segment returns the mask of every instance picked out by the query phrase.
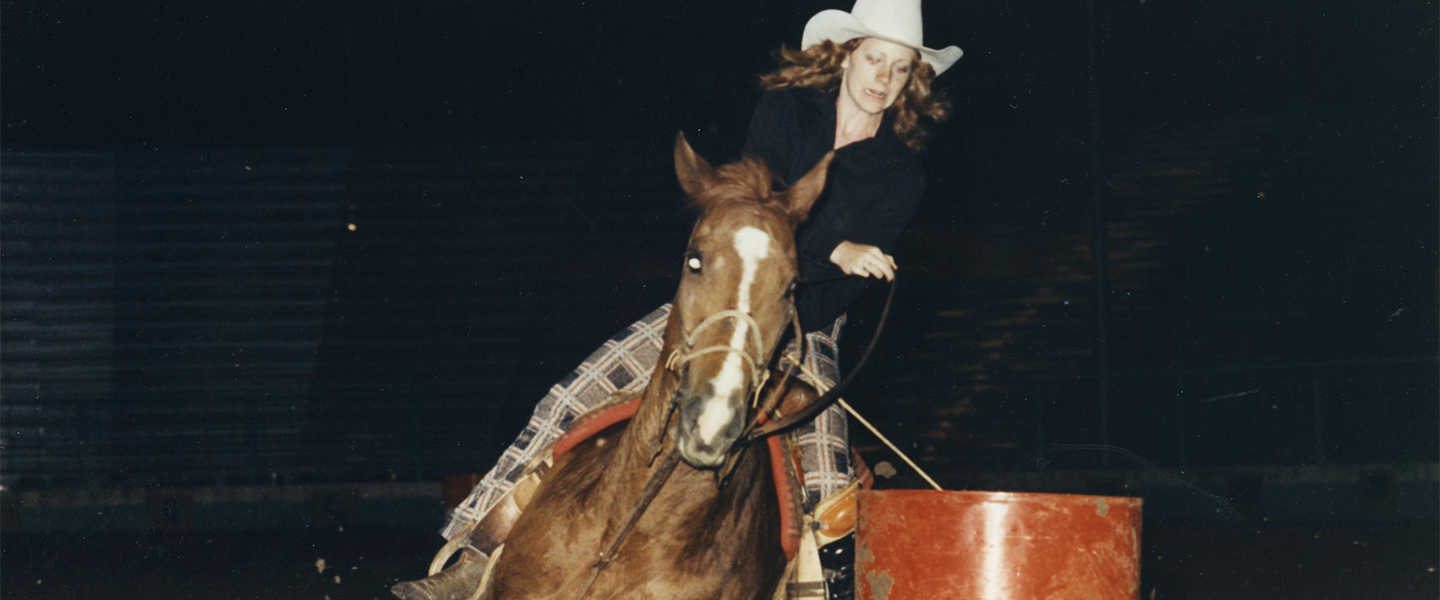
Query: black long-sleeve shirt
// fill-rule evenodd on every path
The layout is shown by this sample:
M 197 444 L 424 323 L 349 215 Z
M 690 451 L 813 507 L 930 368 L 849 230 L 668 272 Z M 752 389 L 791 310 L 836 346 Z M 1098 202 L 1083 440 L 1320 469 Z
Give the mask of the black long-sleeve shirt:
M 915 212 L 924 191 L 924 173 L 917 156 L 894 132 L 888 112 L 874 137 L 839 148 L 829 168 L 826 189 L 796 233 L 801 277 L 812 280 L 843 274 L 828 258 L 841 241 L 876 246 L 891 255 L 899 235 Z M 838 91 L 826 93 L 805 89 L 767 91 L 758 103 L 749 130 L 744 152 L 760 157 L 789 186 L 804 176 L 834 145 Z M 849 305 L 871 280 L 852 277 L 800 287 L 796 298 L 802 329 L 807 332 L 829 326 Z

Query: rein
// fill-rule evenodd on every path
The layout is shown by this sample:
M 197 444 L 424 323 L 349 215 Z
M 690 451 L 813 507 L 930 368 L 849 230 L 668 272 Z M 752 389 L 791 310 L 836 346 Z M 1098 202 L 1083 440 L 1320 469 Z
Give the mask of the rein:
M 775 421 L 762 423 L 768 411 L 757 411 L 756 419 L 737 443 L 754 441 L 789 429 L 808 420 L 839 399 L 840 392 L 848 386 L 867 361 L 878 342 L 894 299 L 895 283 L 892 279 L 884 307 L 872 338 L 856 365 L 842 381 L 802 409 Z M 701 331 L 727 318 L 736 318 L 748 326 L 757 350 L 763 350 L 758 326 L 750 316 L 742 311 L 732 309 L 718 312 L 705 319 L 691 332 L 685 333 L 686 353 L 674 349 L 666 360 L 665 368 L 678 373 L 682 365 L 698 356 L 717 352 L 736 353 L 750 366 L 757 403 L 761 388 L 769 380 L 769 370 L 763 367 L 769 361 L 760 362 L 745 349 L 716 345 L 691 351 L 696 337 Z M 584 599 L 599 575 L 613 560 L 627 537 L 676 468 L 680 460 L 679 453 L 671 447 L 664 455 L 621 527 L 598 557 L 583 585 L 575 596 L 576 600 Z M 804 352 L 804 340 L 792 302 L 790 323 L 795 329 L 800 348 Z M 852 275 L 842 275 L 799 282 L 808 285 L 846 278 Z M 781 381 L 782 386 L 790 379 L 799 361 L 793 361 Z M 730 464 L 722 468 L 728 471 Z
M 757 322 L 742 310 L 730 309 L 711 314 L 690 332 L 684 332 L 685 352 L 675 348 L 666 359 L 665 369 L 678 374 L 682 366 L 698 357 L 714 353 L 732 353 L 738 355 L 749 368 L 750 381 L 757 394 L 769 377 L 769 371 L 763 367 L 769 360 L 768 355 L 763 362 L 747 351 L 752 341 L 757 351 L 763 351 L 763 342 Z M 666 450 L 657 468 L 651 475 L 622 525 L 599 555 L 584 583 L 574 598 L 580 600 L 586 596 L 600 574 L 613 560 L 627 537 L 676 468 L 680 460 L 679 453 L 673 447 Z M 740 348 L 727 345 L 714 345 L 692 350 L 701 332 L 726 319 L 735 319 L 748 328 L 747 343 Z M 667 431 L 663 428 L 659 437 L 651 443 L 657 454 L 663 450 L 662 441 Z M 671 411 L 676 406 L 672 398 Z
M 885 304 L 872 337 L 857 363 L 839 383 L 802 409 L 773 421 L 760 424 L 759 419 L 765 416 L 758 413 L 756 423 L 744 437 L 744 441 L 749 442 L 771 435 L 783 432 L 799 424 L 807 421 L 839 399 L 841 393 L 854 379 L 863 368 L 877 345 L 886 323 L 893 302 L 896 284 L 891 280 Z M 805 281 L 806 285 L 852 276 L 843 275 L 834 277 Z M 803 339 L 800 344 L 803 353 L 804 345 Z M 792 360 L 791 371 L 795 368 Z M 790 371 L 786 372 L 787 379 Z
M 633 506 L 626 520 L 611 541 L 599 555 L 584 584 L 579 590 L 575 598 L 579 600 L 584 598 L 600 574 L 612 561 L 626 538 L 675 469 L 680 459 L 679 454 L 672 448 L 664 457 L 656 471 L 651 476 L 637 501 Z
M 768 379 L 769 371 L 763 367 L 770 360 L 767 355 L 763 361 L 748 352 L 749 343 L 740 348 L 718 344 L 691 351 L 699 334 L 706 329 L 726 319 L 734 318 L 747 326 L 747 343 L 752 341 L 757 351 L 763 351 L 763 343 L 758 325 L 746 312 L 735 309 L 729 309 L 714 313 L 702 321 L 693 331 L 684 333 L 686 353 L 682 353 L 679 349 L 674 349 L 666 359 L 665 368 L 677 373 L 684 364 L 700 356 L 713 353 L 732 353 L 738 355 L 748 367 L 752 386 L 758 391 Z

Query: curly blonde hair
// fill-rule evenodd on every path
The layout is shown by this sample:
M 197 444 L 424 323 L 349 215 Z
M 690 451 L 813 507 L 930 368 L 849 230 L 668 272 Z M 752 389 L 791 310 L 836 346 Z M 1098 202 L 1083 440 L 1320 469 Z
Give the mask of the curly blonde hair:
M 825 40 L 805 50 L 795 50 L 783 45 L 778 51 L 779 68 L 760 77 L 760 83 L 765 89 L 806 88 L 827 92 L 837 89 L 841 80 L 843 63 L 865 38 L 856 38 L 840 44 Z M 948 102 L 932 94 L 932 85 L 937 73 L 930 64 L 917 60 L 904 89 L 889 110 L 893 116 L 893 128 L 898 137 L 915 152 L 921 151 L 929 131 L 921 119 L 925 118 L 934 124 L 942 123 L 950 114 Z

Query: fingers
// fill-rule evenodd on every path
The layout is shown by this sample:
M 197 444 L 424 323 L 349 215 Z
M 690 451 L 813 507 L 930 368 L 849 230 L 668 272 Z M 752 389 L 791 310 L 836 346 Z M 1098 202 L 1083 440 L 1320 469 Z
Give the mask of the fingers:
M 895 277 L 895 272 L 897 265 L 893 257 L 884 253 L 874 246 L 869 246 L 861 253 L 861 257 L 856 262 L 855 274 L 869 277 L 873 277 L 893 281 Z
M 892 256 L 886 254 L 877 247 L 868 245 L 851 243 L 847 241 L 841 243 L 831 255 L 831 261 L 840 267 L 841 271 L 848 275 L 880 278 L 889 281 L 894 281 L 897 264 Z
M 884 279 L 888 281 L 893 281 L 895 275 L 893 266 L 887 263 L 882 262 L 878 262 L 868 266 L 869 276 Z
M 875 276 L 881 277 L 887 281 L 893 281 L 895 277 L 895 267 L 892 261 L 884 263 L 879 263 L 878 268 L 879 272 Z

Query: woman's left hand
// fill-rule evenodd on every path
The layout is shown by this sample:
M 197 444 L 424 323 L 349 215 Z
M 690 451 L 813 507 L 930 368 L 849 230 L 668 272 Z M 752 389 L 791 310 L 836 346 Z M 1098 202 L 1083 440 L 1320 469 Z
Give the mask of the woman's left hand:
M 888 281 L 893 281 L 895 276 L 896 264 L 893 257 L 883 252 L 876 246 L 843 241 L 832 252 L 830 260 L 848 275 L 882 278 Z

